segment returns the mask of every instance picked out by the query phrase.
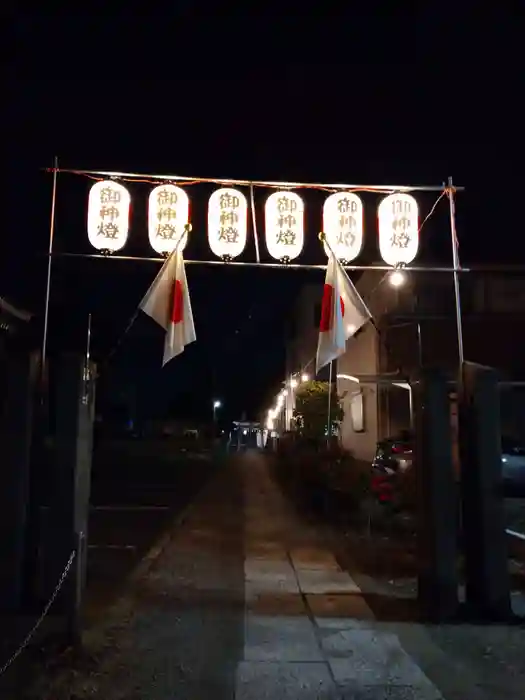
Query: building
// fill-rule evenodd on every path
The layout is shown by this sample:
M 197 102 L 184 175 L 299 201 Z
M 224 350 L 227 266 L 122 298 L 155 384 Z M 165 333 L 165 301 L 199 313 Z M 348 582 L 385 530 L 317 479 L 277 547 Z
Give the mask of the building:
M 454 378 L 458 367 L 458 344 L 453 275 L 449 272 L 406 273 L 404 285 L 393 287 L 390 283 L 390 275 L 376 270 L 367 270 L 356 280 L 356 287 L 372 312 L 376 327 L 369 323 L 347 342 L 347 352 L 338 359 L 336 371 L 338 392 L 342 400 L 345 416 L 341 429 L 341 443 L 360 460 L 371 461 L 378 440 L 411 427 L 411 393 L 408 381 L 422 367 L 437 367 L 446 371 Z M 464 351 L 465 359 L 499 369 L 508 381 L 515 380 L 514 389 L 502 392 L 502 421 L 507 432 L 525 436 L 525 391 L 518 383 L 525 378 L 525 278 L 505 274 L 468 272 L 461 275 L 460 285 Z M 289 343 L 288 371 L 297 371 L 315 356 L 320 308 L 320 284 L 304 288 L 297 301 L 293 335 Z

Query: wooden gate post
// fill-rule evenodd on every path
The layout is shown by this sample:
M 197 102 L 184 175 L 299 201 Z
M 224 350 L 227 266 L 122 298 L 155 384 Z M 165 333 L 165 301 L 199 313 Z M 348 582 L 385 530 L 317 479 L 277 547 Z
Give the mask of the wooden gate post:
M 418 560 L 419 564 L 418 595 L 423 615 L 438 622 L 454 618 L 458 611 L 457 542 L 457 487 L 454 473 L 451 444 L 450 406 L 447 383 L 443 375 L 436 371 L 424 370 L 412 381 L 415 436 L 415 461 L 418 501 Z
M 68 634 L 72 642 L 79 642 L 81 627 L 80 615 L 85 584 L 88 516 L 90 495 L 94 408 L 94 365 L 86 366 L 84 355 L 69 354 L 58 357 L 51 378 L 54 390 L 55 442 L 52 464 L 54 483 L 47 548 L 49 566 L 47 580 L 47 590 L 48 594 L 60 575 L 72 551 L 76 550 L 76 556 L 66 582 L 64 593 L 61 597 L 62 609 L 67 618 Z
M 462 368 L 458 406 L 462 515 L 466 581 L 466 600 L 468 611 L 479 619 L 504 620 L 511 616 L 510 589 L 501 480 L 501 433 L 498 376 L 494 369 L 465 361 Z

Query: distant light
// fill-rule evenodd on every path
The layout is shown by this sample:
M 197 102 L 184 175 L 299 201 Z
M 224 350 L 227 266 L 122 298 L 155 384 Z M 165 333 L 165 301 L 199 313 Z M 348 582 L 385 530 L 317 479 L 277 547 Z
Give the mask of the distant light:
M 393 287 L 397 288 L 401 287 L 406 283 L 407 279 L 406 274 L 400 270 L 395 270 L 389 274 L 389 284 Z
M 245 428 L 243 431 L 243 435 L 247 435 L 248 433 L 248 432 Z
M 310 378 L 308 374 L 307 373 L 303 373 L 301 376 L 301 381 L 303 382 L 305 382 L 309 381 Z
M 221 407 L 221 401 L 217 400 L 216 399 L 213 403 L 213 408 L 216 409 Z
M 298 381 L 294 378 L 293 377 L 290 381 L 290 387 L 293 389 L 297 387 L 298 383 Z

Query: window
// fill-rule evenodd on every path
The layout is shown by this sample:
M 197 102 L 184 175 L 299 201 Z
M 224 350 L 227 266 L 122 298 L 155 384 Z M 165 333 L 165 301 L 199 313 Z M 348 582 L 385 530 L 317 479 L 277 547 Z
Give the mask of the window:
M 350 400 L 350 413 L 352 428 L 354 432 L 365 432 L 364 417 L 364 400 L 362 390 L 352 396 Z

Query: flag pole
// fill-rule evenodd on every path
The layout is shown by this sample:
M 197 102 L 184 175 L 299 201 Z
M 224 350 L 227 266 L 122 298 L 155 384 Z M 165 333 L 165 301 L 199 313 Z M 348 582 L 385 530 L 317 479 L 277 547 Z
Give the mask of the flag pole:
M 463 334 L 459 276 L 460 266 L 458 241 L 456 229 L 455 204 L 455 190 L 452 177 L 449 177 L 447 192 L 449 200 L 450 216 L 450 225 L 452 249 L 453 261 L 453 273 L 455 300 L 457 333 L 458 343 L 458 350 L 460 367 L 462 367 L 464 360 L 464 355 Z
M 254 189 L 252 184 L 250 187 L 250 203 L 252 218 L 252 222 L 253 232 L 255 247 L 256 261 L 258 265 L 260 262 L 260 256 L 258 235 L 256 219 Z
M 58 167 L 58 157 L 55 155 L 54 162 L 50 220 L 49 233 L 48 256 L 47 274 L 45 298 L 44 315 L 43 336 L 42 340 L 41 375 L 42 383 L 44 380 L 47 349 L 50 302 L 50 296 L 52 272 L 53 245 L 54 241 L 55 221 L 56 198 Z
M 332 375 L 333 359 L 329 365 L 329 370 L 328 405 L 328 417 L 327 440 L 327 447 L 329 447 L 331 442 L 331 406 L 332 384 Z
M 92 325 L 92 315 L 93 314 L 89 313 L 87 322 L 86 343 L 86 352 L 85 354 L 86 368 L 89 368 L 90 361 L 91 355 L 91 347 Z

